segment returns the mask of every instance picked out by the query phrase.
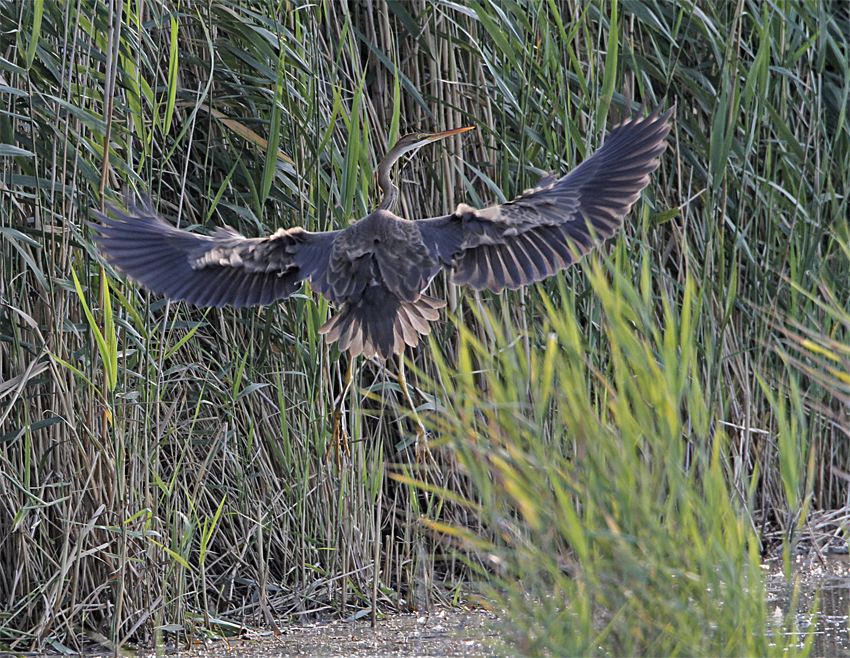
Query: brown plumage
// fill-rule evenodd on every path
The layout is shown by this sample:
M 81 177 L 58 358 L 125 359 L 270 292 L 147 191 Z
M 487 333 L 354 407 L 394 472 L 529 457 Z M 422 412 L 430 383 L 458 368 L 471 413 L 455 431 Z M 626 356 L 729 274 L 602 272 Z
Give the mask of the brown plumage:
M 147 206 L 130 206 L 126 212 L 110 206 L 112 218 L 96 213 L 102 224 L 91 224 L 103 255 L 119 270 L 156 293 L 199 306 L 263 306 L 290 296 L 306 281 L 340 309 L 319 331 L 329 344 L 338 340 L 340 350 L 384 359 L 418 342 L 445 303 L 423 293 L 441 268 L 451 269 L 453 283 L 499 292 L 529 284 L 555 274 L 614 234 L 646 185 L 666 145 L 671 110 L 661 115 L 658 107 L 648 117 L 628 119 L 614 128 L 603 146 L 562 179 L 546 176 L 538 185 L 511 202 L 479 210 L 461 203 L 451 215 L 414 221 L 405 220 L 392 213 L 398 193 L 388 174 L 394 162 L 404 153 L 469 128 L 436 133 L 411 134 L 401 138 L 379 166 L 379 182 L 385 197 L 377 210 L 345 229 L 314 234 L 299 228 L 280 230 L 268 237 L 248 239 L 227 226 L 205 236 L 176 229 Z

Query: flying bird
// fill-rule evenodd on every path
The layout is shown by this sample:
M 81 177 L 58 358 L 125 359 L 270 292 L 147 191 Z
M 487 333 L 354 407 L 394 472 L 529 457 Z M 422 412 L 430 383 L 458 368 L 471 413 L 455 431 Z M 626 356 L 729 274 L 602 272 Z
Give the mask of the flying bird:
M 542 280 L 562 270 L 615 233 L 649 181 L 666 146 L 672 109 L 661 115 L 660 106 L 645 117 L 628 118 L 613 128 L 604 145 L 564 177 L 547 176 L 513 201 L 479 210 L 463 203 L 450 215 L 410 221 L 393 214 L 399 192 L 389 176 L 393 165 L 402 155 L 444 138 L 473 129 L 469 127 L 434 133 L 414 133 L 402 136 L 378 166 L 378 183 L 384 197 L 376 210 L 344 229 L 312 233 L 301 228 L 281 229 L 266 238 L 246 238 L 230 227 L 220 227 L 208 236 L 179 230 L 160 217 L 149 204 L 130 204 L 126 212 L 110 204 L 110 216 L 95 212 L 101 224 L 89 224 L 99 234 L 94 238 L 108 261 L 118 270 L 155 293 L 202 307 L 269 305 L 294 293 L 306 281 L 339 309 L 319 330 L 329 345 L 336 340 L 341 351 L 384 359 L 418 344 L 421 335 L 427 335 L 445 302 L 424 293 L 440 270 L 449 269 L 453 283 L 500 293 Z

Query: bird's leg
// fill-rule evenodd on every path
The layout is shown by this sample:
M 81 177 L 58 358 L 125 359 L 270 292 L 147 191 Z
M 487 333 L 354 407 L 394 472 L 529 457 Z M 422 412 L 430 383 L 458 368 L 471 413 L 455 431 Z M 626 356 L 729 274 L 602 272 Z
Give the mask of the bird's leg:
M 340 439 L 346 456 L 350 455 L 347 435 L 342 427 L 342 410 L 344 401 L 353 381 L 354 363 L 357 357 L 350 357 L 346 378 L 343 390 L 335 407 L 333 414 L 333 423 L 334 423 L 331 441 L 325 454 L 326 460 L 332 448 L 336 447 L 338 467 L 341 466 L 340 461 Z
M 398 354 L 398 379 L 399 385 L 408 404 L 412 415 L 417 425 L 415 449 L 418 456 L 422 450 L 429 456 L 433 463 L 434 459 L 430 452 L 427 445 L 426 434 L 426 429 L 416 409 L 408 389 L 405 375 L 404 354 L 404 350 Z

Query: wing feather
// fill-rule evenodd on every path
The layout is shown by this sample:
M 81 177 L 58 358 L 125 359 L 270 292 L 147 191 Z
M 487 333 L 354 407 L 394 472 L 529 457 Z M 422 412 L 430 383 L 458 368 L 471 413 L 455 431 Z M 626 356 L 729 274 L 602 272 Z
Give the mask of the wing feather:
M 505 273 L 501 258 L 500 249 L 496 246 L 490 245 L 488 251 L 488 259 L 490 270 L 490 275 L 487 282 L 487 287 L 492 290 L 496 290 L 500 291 L 504 289 L 505 285 Z
M 648 183 L 666 146 L 671 110 L 661 115 L 660 106 L 646 117 L 626 120 L 614 128 L 603 146 L 562 179 L 545 176 L 537 186 L 509 203 L 478 210 L 461 203 L 453 215 L 417 221 L 423 241 L 433 256 L 453 272 L 453 281 L 477 289 L 488 289 L 498 292 L 506 287 L 513 289 L 543 279 L 566 267 L 616 232 L 622 225 L 622 217 L 628 213 Z
M 511 282 L 523 279 L 521 272 L 521 266 L 519 262 L 520 256 L 519 250 L 511 250 L 500 247 L 499 251 L 505 270 L 505 274 L 504 285 L 510 288 Z
M 98 235 L 94 237 L 108 261 L 120 271 L 154 292 L 199 306 L 251 306 L 269 303 L 289 296 L 298 289 L 303 281 L 319 275 L 326 270 L 332 242 L 336 233 L 311 233 L 299 228 L 286 231 L 282 230 L 266 238 L 248 239 L 231 229 L 218 229 L 210 237 L 180 230 L 165 222 L 147 203 L 140 206 L 131 204 L 126 212 L 112 206 L 108 209 L 111 216 L 95 213 L 101 223 L 90 225 Z

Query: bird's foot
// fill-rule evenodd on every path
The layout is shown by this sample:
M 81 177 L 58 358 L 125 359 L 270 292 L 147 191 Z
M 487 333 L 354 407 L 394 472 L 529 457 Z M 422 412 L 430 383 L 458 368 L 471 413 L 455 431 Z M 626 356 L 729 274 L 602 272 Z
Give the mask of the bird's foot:
M 350 449 L 347 434 L 342 426 L 342 411 L 338 409 L 334 411 L 333 418 L 334 421 L 332 435 L 324 456 L 326 462 L 332 449 L 335 449 L 338 468 L 341 468 L 341 452 L 344 452 L 346 457 L 350 457 Z
M 436 468 L 438 467 L 436 460 L 430 448 L 425 429 L 420 420 L 417 424 L 416 437 L 414 445 L 414 452 L 417 462 L 422 464 L 426 463 Z

